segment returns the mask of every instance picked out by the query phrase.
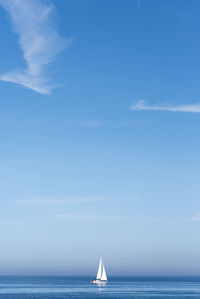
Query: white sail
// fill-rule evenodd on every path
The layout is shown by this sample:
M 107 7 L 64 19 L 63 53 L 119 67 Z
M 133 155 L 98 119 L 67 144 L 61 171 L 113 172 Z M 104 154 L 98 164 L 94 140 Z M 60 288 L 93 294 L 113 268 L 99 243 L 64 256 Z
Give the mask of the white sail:
M 104 265 L 103 266 L 102 274 L 100 279 L 104 281 L 107 281 L 107 277 Z
M 101 279 L 102 273 L 102 258 L 101 256 L 99 263 L 98 271 L 97 274 L 96 279 Z

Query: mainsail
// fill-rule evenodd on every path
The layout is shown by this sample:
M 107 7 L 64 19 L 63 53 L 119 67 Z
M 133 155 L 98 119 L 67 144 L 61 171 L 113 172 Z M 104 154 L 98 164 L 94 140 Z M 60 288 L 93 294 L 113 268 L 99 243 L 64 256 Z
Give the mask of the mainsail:
M 107 277 L 104 265 L 103 264 L 103 269 L 101 277 L 101 280 L 106 281 L 107 281 Z
M 98 271 L 97 274 L 96 279 L 100 280 L 102 275 L 102 258 L 101 256 L 99 263 Z

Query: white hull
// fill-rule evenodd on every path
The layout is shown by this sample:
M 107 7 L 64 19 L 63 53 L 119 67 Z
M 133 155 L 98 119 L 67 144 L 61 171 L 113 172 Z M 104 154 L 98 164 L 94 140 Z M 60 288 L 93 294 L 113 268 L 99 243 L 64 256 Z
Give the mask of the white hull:
M 91 280 L 90 283 L 95 284 L 103 284 L 107 283 L 107 280 Z

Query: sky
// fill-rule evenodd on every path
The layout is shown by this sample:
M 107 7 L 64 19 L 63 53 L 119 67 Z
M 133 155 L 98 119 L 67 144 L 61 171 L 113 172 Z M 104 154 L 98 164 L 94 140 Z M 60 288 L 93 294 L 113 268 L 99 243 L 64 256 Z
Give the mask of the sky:
M 200 158 L 200 20 L 199 16 L 200 4 L 199 0 L 125 0 L 0 0 L 0 24 L 1 28 L 0 43 L 0 147 L 0 274 L 75 274 L 96 275 L 99 256 L 103 256 L 108 276 L 112 274 L 155 275 L 200 275 L 200 243 L 199 239 L 200 219 L 200 199 L 199 180 Z

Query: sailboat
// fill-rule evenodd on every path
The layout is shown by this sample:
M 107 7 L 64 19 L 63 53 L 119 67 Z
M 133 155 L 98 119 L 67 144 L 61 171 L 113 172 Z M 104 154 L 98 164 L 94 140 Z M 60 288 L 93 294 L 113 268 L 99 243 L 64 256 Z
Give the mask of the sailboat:
M 102 257 L 100 257 L 99 265 L 97 273 L 96 279 L 90 281 L 90 283 L 103 284 L 107 283 L 107 277 L 105 269 L 105 267 L 102 261 Z

